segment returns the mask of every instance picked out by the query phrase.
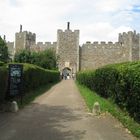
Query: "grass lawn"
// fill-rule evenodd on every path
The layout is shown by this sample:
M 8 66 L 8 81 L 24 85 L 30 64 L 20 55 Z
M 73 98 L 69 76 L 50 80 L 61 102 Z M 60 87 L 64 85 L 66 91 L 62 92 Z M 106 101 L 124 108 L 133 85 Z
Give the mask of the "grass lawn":
M 77 81 L 76 84 L 87 105 L 91 113 L 94 102 L 98 101 L 101 107 L 101 112 L 108 112 L 110 113 L 121 122 L 124 126 L 130 130 L 132 134 L 139 138 L 140 138 L 140 124 L 136 123 L 131 117 L 129 117 L 128 113 L 124 112 L 125 111 L 120 110 L 120 108 L 110 100 L 107 100 L 101 97 L 94 92 L 89 89 L 86 87 L 82 85 L 80 85 Z

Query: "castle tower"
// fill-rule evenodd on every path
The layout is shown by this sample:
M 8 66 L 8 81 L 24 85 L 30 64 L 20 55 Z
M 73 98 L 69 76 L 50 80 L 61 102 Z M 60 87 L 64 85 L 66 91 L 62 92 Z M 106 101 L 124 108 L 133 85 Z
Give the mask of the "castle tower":
M 135 33 L 137 32 L 136 31 L 132 32 L 133 31 L 129 31 L 128 33 L 119 34 L 119 42 L 123 45 L 124 45 L 127 50 L 128 48 L 129 57 L 128 55 L 128 60 L 131 61 L 135 61 L 140 60 L 140 35 Z
M 24 49 L 30 50 L 31 45 L 35 44 L 36 42 L 36 34 L 34 33 L 29 32 L 25 31 L 22 31 L 22 25 L 20 25 L 20 31 L 19 32 L 15 34 L 15 46 L 16 52 L 17 52 Z
M 57 44 L 56 53 L 58 56 L 58 67 L 60 72 L 64 74 L 65 73 L 69 74 L 71 76 L 72 74 L 77 72 L 78 70 L 79 72 L 79 30 L 74 30 L 74 33 L 71 29 L 70 31 L 70 24 L 68 21 L 67 28 L 65 31 L 59 30 L 57 32 Z

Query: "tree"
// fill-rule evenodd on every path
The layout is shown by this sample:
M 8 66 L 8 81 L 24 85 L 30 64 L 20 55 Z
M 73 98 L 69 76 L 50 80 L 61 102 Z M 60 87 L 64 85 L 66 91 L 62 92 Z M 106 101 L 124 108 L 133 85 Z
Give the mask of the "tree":
M 56 69 L 56 66 L 57 60 L 55 52 L 51 49 L 47 49 L 49 50 L 46 50 L 42 52 L 40 52 L 39 56 L 39 60 L 40 60 L 38 64 L 40 66 L 47 69 Z
M 7 62 L 10 60 L 8 50 L 8 48 L 5 41 L 0 37 L 0 61 Z
M 31 54 L 29 50 L 23 50 L 15 54 L 14 59 L 15 62 L 24 63 L 31 63 Z
M 55 52 L 51 49 L 47 49 L 47 50 L 39 52 L 31 52 L 27 50 L 23 50 L 18 53 L 15 54 L 14 61 L 17 62 L 24 63 L 28 63 L 37 65 L 46 69 L 57 69 L 56 63 L 57 65 L 57 60 Z

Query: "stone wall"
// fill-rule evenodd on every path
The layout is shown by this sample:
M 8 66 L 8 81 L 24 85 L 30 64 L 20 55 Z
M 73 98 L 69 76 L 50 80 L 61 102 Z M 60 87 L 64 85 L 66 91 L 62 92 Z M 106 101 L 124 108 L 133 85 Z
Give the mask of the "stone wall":
M 14 46 L 14 42 L 8 42 L 10 41 L 6 42 L 8 49 L 9 55 L 10 53 L 10 58 L 13 59 L 14 57 L 15 50 Z
M 80 69 L 82 70 L 91 69 L 95 69 L 103 66 L 109 64 L 123 62 L 128 60 L 128 49 L 124 46 L 117 42 L 114 44 L 111 42 L 107 43 L 103 42 L 100 43 L 96 42 L 92 43 L 88 42 L 87 43 L 82 45 L 81 49 L 80 60 Z
M 69 27 L 70 23 L 68 23 L 68 25 L 67 30 L 63 31 L 64 30 L 58 30 L 57 33 L 57 42 L 44 42 L 46 43 L 40 42 L 36 43 L 36 35 L 33 33 L 25 31 L 22 32 L 22 27 L 19 32 L 15 34 L 15 51 L 17 52 L 23 49 L 26 49 L 37 52 L 45 50 L 50 48 L 56 51 L 56 55 L 58 56 L 58 67 L 61 73 L 65 67 L 66 69 L 66 67 L 70 69 L 72 73 L 75 73 L 80 70 L 93 69 L 95 69 L 103 66 L 109 64 L 118 63 L 127 61 L 131 61 L 140 60 L 140 34 L 137 34 L 135 30 L 134 32 L 130 31 L 126 33 L 119 34 L 118 40 L 119 41 L 115 43 L 109 42 L 107 43 L 102 41 L 101 43 L 96 42 L 90 43 L 92 42 L 87 42 L 80 47 L 79 46 L 79 30 L 76 30 L 72 31 Z M 11 54 L 14 54 L 14 43 L 12 42 L 8 42 L 7 45 L 8 45 L 8 49 Z
M 32 51 L 39 52 L 39 51 L 43 51 L 50 48 L 54 50 L 55 52 L 56 48 L 56 44 L 57 44 L 56 42 L 50 43 L 52 42 L 48 42 L 42 43 L 44 42 L 37 42 L 36 44 L 36 34 L 34 33 L 29 32 L 20 30 L 20 32 L 16 33 L 15 36 L 15 48 L 17 53 L 19 51 L 25 49 Z
M 52 50 L 56 51 L 57 42 L 52 42 L 54 43 L 48 42 L 44 42 L 46 43 L 41 42 L 37 42 L 36 44 L 31 45 L 30 50 L 33 51 L 38 52 L 43 51 L 49 49 L 54 49 Z
M 103 42 L 97 43 L 99 42 L 92 42 L 94 43 L 86 42 L 85 45 L 84 43 L 80 49 L 80 70 L 92 69 L 96 69 L 105 65 L 110 64 L 123 62 L 130 61 L 140 60 L 140 35 L 135 32 L 129 31 L 131 32 L 120 34 L 119 33 L 119 37 L 118 42 L 114 43 L 110 42 L 106 43 L 107 42 Z
M 136 31 L 132 32 L 132 31 L 127 32 L 129 33 L 125 33 L 125 32 L 121 34 L 119 34 L 119 41 L 120 43 L 128 48 L 129 48 L 129 59 L 127 60 L 132 61 L 139 60 L 140 58 L 140 35 L 135 33 L 137 32 Z
M 79 30 L 75 30 L 73 31 L 68 29 L 64 31 L 60 30 L 57 31 L 57 43 L 56 54 L 57 54 L 59 59 L 58 66 L 60 71 L 62 72 L 62 70 L 66 67 L 70 68 L 72 72 L 73 73 L 77 73 L 75 72 L 79 71 Z

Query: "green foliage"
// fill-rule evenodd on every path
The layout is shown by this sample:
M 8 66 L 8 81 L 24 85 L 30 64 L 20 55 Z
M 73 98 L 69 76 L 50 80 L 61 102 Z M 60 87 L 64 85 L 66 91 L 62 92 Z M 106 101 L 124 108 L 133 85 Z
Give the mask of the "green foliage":
M 9 60 L 8 48 L 4 40 L 0 37 L 0 61 L 6 62 L 10 61 Z
M 45 85 L 49 83 L 58 81 L 59 79 L 59 72 L 57 71 L 51 70 L 47 70 L 37 66 L 30 64 L 24 64 L 23 77 L 23 82 L 24 80 L 23 87 L 24 92 L 26 92 L 37 88 L 41 86 L 41 85 Z
M 77 82 L 76 83 L 77 85 L 81 94 L 85 100 L 86 103 L 90 111 L 92 111 L 93 105 L 94 103 L 98 101 L 100 105 L 102 113 L 103 112 L 108 112 L 110 113 L 120 121 L 124 126 L 130 130 L 132 134 L 133 134 L 139 138 L 140 138 L 140 124 L 136 123 L 127 113 L 128 112 L 121 111 L 119 107 L 110 100 L 107 100 L 101 97 L 93 91 L 83 85 L 82 85 Z
M 0 62 L 0 66 L 3 66 L 5 63 L 1 61 Z
M 8 82 L 7 84 L 8 78 L 8 71 L 6 67 L 5 66 L 1 66 L 0 69 L 0 102 L 3 102 L 4 100 L 7 89 L 7 86 Z
M 52 69 L 50 70 L 56 69 L 57 58 L 56 57 L 55 53 L 52 49 L 48 49 L 48 50 L 43 51 L 36 53 L 38 52 L 31 52 L 28 50 L 23 50 L 20 52 L 15 54 L 14 62 L 15 60 L 15 62 L 24 63 L 28 63 L 40 66 L 41 67 L 47 69 Z
M 33 64 L 35 64 L 46 69 L 56 69 L 56 60 L 57 62 L 55 53 L 52 49 L 48 49 L 48 50 L 43 51 L 37 54 L 37 60 L 35 60 Z M 34 54 L 35 56 L 35 53 Z
M 23 50 L 15 54 L 14 59 L 15 62 L 22 63 L 31 63 L 31 55 L 30 51 L 26 50 Z
M 126 63 L 110 65 L 102 68 L 100 68 L 94 71 L 88 72 L 79 72 L 77 75 L 77 79 L 81 84 L 85 85 L 89 88 L 95 91 L 101 96 L 107 98 L 112 98 L 116 104 L 118 104 L 122 109 L 127 110 L 132 117 L 139 122 L 140 122 L 140 76 L 140 62 L 128 62 Z
M 52 70 L 47 70 L 37 66 L 30 64 L 23 64 L 23 93 L 26 93 L 32 90 L 34 90 L 40 87 L 41 86 L 45 85 L 59 81 L 59 75 L 60 75 L 58 71 Z M 8 81 L 8 71 L 6 67 L 7 66 L 3 66 L 1 67 L 0 68 L 0 101 L 4 100 L 6 94 Z

